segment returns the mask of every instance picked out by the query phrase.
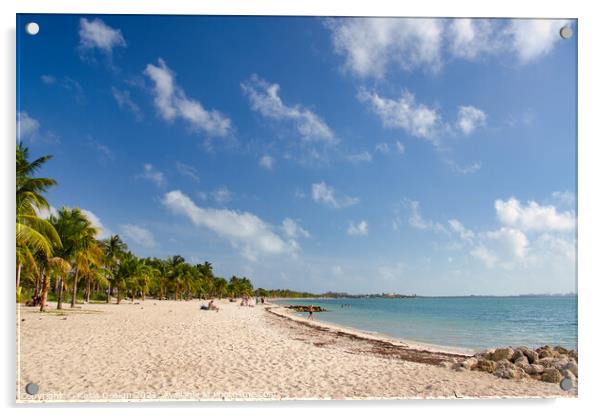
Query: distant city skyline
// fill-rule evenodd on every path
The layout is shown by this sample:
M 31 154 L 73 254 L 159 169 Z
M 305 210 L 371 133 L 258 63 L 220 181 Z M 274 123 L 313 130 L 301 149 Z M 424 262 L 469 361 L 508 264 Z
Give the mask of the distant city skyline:
M 54 211 L 62 206 L 81 207 L 101 232 L 101 238 L 118 233 L 136 255 L 163 257 L 180 254 L 190 262 L 212 261 L 217 276 L 247 275 L 257 287 L 315 292 L 392 293 L 431 295 L 508 295 L 576 292 L 576 45 L 578 33 L 576 21 L 548 20 L 171 16 L 18 15 L 19 26 L 33 19 L 41 25 L 37 36 L 18 35 L 18 135 L 34 156 L 53 154 L 42 173 L 59 181 L 47 194 Z M 565 24 L 573 28 L 573 38 L 563 41 L 558 32 Z

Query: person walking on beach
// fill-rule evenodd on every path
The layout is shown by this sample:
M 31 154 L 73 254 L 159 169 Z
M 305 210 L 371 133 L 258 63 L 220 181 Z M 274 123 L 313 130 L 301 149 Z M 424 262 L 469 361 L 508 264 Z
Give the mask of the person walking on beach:
M 310 320 L 313 320 L 313 305 L 310 305 L 308 311 L 308 318 L 306 319 Z

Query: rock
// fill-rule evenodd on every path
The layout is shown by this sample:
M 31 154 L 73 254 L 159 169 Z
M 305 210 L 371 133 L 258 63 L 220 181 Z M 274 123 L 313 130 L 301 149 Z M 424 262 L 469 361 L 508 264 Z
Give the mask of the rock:
M 506 360 L 510 360 L 514 354 L 514 350 L 511 348 L 508 347 L 504 348 L 499 348 L 494 351 L 491 357 L 492 361 L 498 361 L 506 359 Z
M 529 376 L 525 370 L 525 369 L 518 367 L 516 369 L 516 377 L 517 379 L 521 379 L 529 377 Z
M 515 350 L 511 358 L 511 361 L 514 363 L 519 359 L 524 356 L 523 352 L 519 349 L 518 349 L 516 350 Z
M 528 360 L 530 364 L 532 364 L 538 360 L 539 356 L 537 352 L 531 349 L 525 347 L 521 347 L 521 351 L 525 357 L 527 357 Z
M 497 363 L 496 369 L 493 374 L 498 377 L 508 379 L 512 379 L 517 378 L 517 370 L 515 366 L 510 362 L 506 360 Z
M 467 371 L 468 371 L 466 367 L 464 367 L 462 362 L 457 362 L 459 363 L 454 363 L 451 368 L 452 368 L 452 370 L 460 372 Z
M 476 367 L 477 363 L 478 363 L 478 359 L 474 357 L 470 357 L 462 362 L 462 364 L 466 369 L 471 370 Z
M 567 353 L 570 351 L 565 348 L 560 346 L 556 346 L 555 348 L 554 346 L 554 351 L 555 351 L 561 354 L 565 355 L 569 354 Z
M 578 352 L 575 350 L 570 350 L 568 353 L 568 355 L 569 357 L 574 359 L 577 363 L 578 361 Z
M 565 369 L 561 371 L 563 378 L 566 378 L 570 380 L 574 383 L 577 379 L 576 375 L 567 369 Z
M 576 377 L 578 377 L 578 368 L 577 364 L 570 362 L 564 366 L 562 370 L 565 370 L 570 372 Z
M 448 368 L 448 369 L 452 367 L 453 364 L 447 361 L 443 361 L 438 364 L 439 367 Z
M 536 364 L 531 364 L 526 368 L 525 369 L 526 373 L 530 375 L 536 375 L 541 374 L 543 373 L 545 369 L 543 366 Z
M 487 359 L 481 358 L 483 359 L 479 359 L 475 368 L 476 369 L 480 371 L 488 372 L 489 373 L 493 373 L 495 370 L 495 362 L 488 359 Z
M 539 351 L 537 351 L 540 359 L 545 358 L 552 358 L 554 357 L 553 350 L 543 349 Z
M 552 365 L 555 368 L 559 370 L 562 370 L 569 362 L 568 363 L 568 359 L 566 356 L 562 356 L 559 358 L 555 358 Z
M 511 366 L 514 367 L 514 364 L 510 361 L 506 359 L 504 359 L 497 361 L 495 364 L 496 369 L 502 367 L 507 367 Z
M 530 365 L 529 361 L 527 357 L 523 355 L 524 356 L 522 356 L 514 361 L 514 364 L 518 367 L 522 369 L 524 369 Z
M 549 357 L 540 358 L 536 363 L 544 367 L 545 368 L 553 368 L 555 360 L 554 357 L 547 356 Z
M 542 375 L 542 381 L 552 383 L 560 383 L 563 377 L 561 372 L 555 368 L 548 368 L 546 369 L 545 369 Z

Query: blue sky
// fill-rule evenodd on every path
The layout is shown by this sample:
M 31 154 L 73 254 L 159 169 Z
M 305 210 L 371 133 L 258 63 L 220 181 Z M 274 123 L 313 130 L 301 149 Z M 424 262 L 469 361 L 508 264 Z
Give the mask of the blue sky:
M 429 295 L 543 293 L 575 292 L 576 170 L 576 21 L 550 20 L 341 19 L 261 17 L 19 15 L 18 28 L 33 20 L 41 25 L 38 35 L 18 34 L 18 134 L 35 155 L 55 155 L 42 173 L 60 182 L 48 195 L 53 208 L 64 206 L 84 208 L 105 236 L 119 233 L 137 255 L 164 257 L 178 253 L 191 262 L 212 261 L 219 276 L 248 275 L 257 286 L 315 291 L 396 292 Z M 569 23 L 575 35 L 569 40 L 560 39 L 558 30 Z

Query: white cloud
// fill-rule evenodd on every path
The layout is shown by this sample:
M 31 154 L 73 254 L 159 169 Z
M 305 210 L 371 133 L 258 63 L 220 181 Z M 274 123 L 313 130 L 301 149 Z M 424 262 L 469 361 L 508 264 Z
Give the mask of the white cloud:
M 446 228 L 440 223 L 429 220 L 423 219 L 420 209 L 420 202 L 408 199 L 403 199 L 400 206 L 408 212 L 407 222 L 411 227 L 422 230 L 431 230 L 437 232 L 447 232 Z M 398 212 L 398 216 L 394 219 L 394 228 L 398 229 L 403 221 L 400 217 Z
M 166 186 L 167 182 L 165 176 L 162 171 L 157 170 L 151 163 L 147 163 L 143 165 L 143 173 L 136 176 L 138 177 L 147 180 L 153 183 L 157 186 L 162 187 Z
M 51 215 L 57 217 L 58 215 L 58 210 L 53 206 L 49 206 L 48 208 L 38 209 L 34 207 L 34 209 L 39 217 L 41 218 L 48 219 Z
M 504 45 L 502 39 L 495 33 L 499 33 L 499 29 L 492 20 L 482 19 L 452 19 L 449 27 L 450 49 L 450 53 L 456 57 L 472 60 L 482 55 L 499 53 Z
M 186 216 L 197 226 L 209 229 L 221 237 L 229 241 L 232 246 L 240 251 L 243 256 L 250 260 L 256 260 L 259 255 L 293 254 L 298 251 L 299 247 L 296 241 L 292 239 L 285 241 L 273 231 L 271 226 L 252 213 L 221 209 L 215 209 L 199 207 L 186 195 L 177 190 L 166 193 L 162 202 L 167 207 L 174 213 Z
M 350 162 L 354 163 L 371 162 L 372 160 L 372 155 L 368 151 L 364 151 L 356 154 L 354 154 L 347 156 L 347 158 Z
M 397 140 L 395 146 L 399 154 L 404 154 L 405 152 L 405 145 L 402 143 L 398 141 Z
M 396 100 L 379 96 L 377 93 L 371 93 L 362 88 L 358 95 L 359 100 L 369 104 L 371 109 L 378 115 L 385 127 L 390 128 L 400 128 L 417 137 L 433 140 L 437 135 L 441 127 L 441 118 L 438 112 L 434 109 L 430 108 L 423 104 L 415 102 L 415 97 L 411 92 L 405 91 L 400 98 Z
M 510 22 L 507 30 L 512 40 L 512 45 L 521 62 L 526 63 L 533 61 L 547 54 L 552 50 L 555 43 L 561 40 L 559 33 L 560 29 L 571 22 L 565 20 L 545 19 L 515 19 Z
M 573 192 L 566 190 L 568 191 L 556 191 L 552 193 L 552 198 L 558 202 L 559 204 L 567 206 L 571 206 L 575 204 L 576 198 L 575 200 L 575 195 Z
M 345 69 L 360 77 L 382 78 L 389 73 L 399 69 L 409 71 L 421 69 L 429 73 L 436 73 L 442 68 L 444 63 L 457 58 L 472 61 L 485 57 L 508 58 L 518 60 L 519 64 L 527 64 L 548 54 L 560 39 L 559 32 L 560 28 L 572 22 L 566 20 L 544 19 L 450 19 L 436 18 L 432 19 L 398 18 L 355 18 L 343 19 L 327 20 L 335 52 L 343 56 Z
M 87 144 L 99 154 L 99 162 L 103 163 L 107 161 L 111 161 L 115 160 L 115 156 L 112 150 L 107 146 L 97 141 L 91 137 L 88 137 Z
M 351 221 L 347 230 L 347 234 L 353 236 L 362 236 L 367 235 L 369 230 L 368 223 L 365 221 L 361 221 L 356 224 L 352 222 Z
M 230 201 L 232 198 L 232 193 L 227 187 L 223 186 L 212 192 L 212 195 L 215 201 L 220 204 Z
M 390 148 L 388 144 L 383 142 L 381 143 L 377 143 L 375 147 L 375 151 L 380 153 L 383 154 L 387 154 L 390 152 Z
M 434 19 L 390 18 L 352 18 L 331 20 L 327 23 L 332 33 L 332 39 L 336 52 L 342 55 L 345 59 L 345 68 L 361 77 L 373 77 L 382 78 L 390 67 L 398 67 L 406 70 L 410 70 L 420 67 L 426 68 L 429 72 L 437 72 L 442 65 L 440 52 L 442 41 L 443 21 Z
M 497 256 L 493 252 L 482 246 L 478 246 L 469 253 L 474 257 L 481 261 L 485 264 L 487 268 L 493 268 L 497 264 L 499 260 Z
M 139 120 L 141 119 L 142 113 L 139 106 L 135 103 L 131 97 L 130 91 L 126 90 L 120 90 L 113 86 L 111 89 L 112 94 L 118 105 L 122 109 L 126 109 L 133 113 L 136 119 Z
M 482 166 L 481 162 L 476 162 L 466 165 L 461 165 L 457 163 L 450 159 L 445 159 L 445 162 L 450 166 L 453 171 L 463 175 L 471 174 L 476 172 L 480 170 Z
M 123 234 L 126 240 L 129 240 L 140 246 L 148 248 L 152 248 L 156 246 L 156 242 L 152 233 L 147 229 L 137 225 L 131 224 L 125 224 L 120 227 Z
M 497 252 L 507 253 L 504 257 L 525 258 L 529 244 L 528 238 L 526 236 L 522 231 L 512 228 L 503 227 L 498 230 L 486 232 L 485 237 L 493 242 L 497 244 Z
M 85 18 L 81 18 L 79 31 L 80 41 L 80 47 L 86 50 L 95 48 L 99 49 L 108 55 L 112 55 L 113 49 L 115 47 L 125 47 L 126 43 L 120 30 L 112 28 L 99 19 L 89 20 Z
M 459 220 L 455 219 L 450 219 L 448 222 L 449 225 L 451 230 L 459 235 L 462 240 L 466 240 L 471 241 L 475 237 L 474 232 L 464 227 L 464 226 Z
M 190 127 L 195 130 L 201 130 L 211 136 L 225 136 L 231 132 L 231 120 L 216 110 L 206 110 L 200 102 L 189 98 L 181 87 L 176 84 L 174 73 L 170 70 L 162 59 L 159 59 L 158 66 L 151 64 L 147 64 L 144 74 L 150 78 L 154 84 L 154 103 L 157 110 L 162 118 L 167 121 L 171 121 L 180 118 L 187 122 Z
M 342 208 L 354 205 L 359 202 L 359 198 L 355 197 L 350 197 L 342 195 L 335 195 L 335 191 L 333 187 L 328 186 L 325 182 L 321 182 L 312 184 L 312 199 L 316 202 L 322 203 L 326 205 L 330 206 L 334 208 Z
M 486 114 L 481 110 L 473 106 L 460 106 L 458 112 L 457 126 L 465 135 L 469 135 L 477 128 L 485 125 L 486 119 Z
M 259 166 L 267 170 L 272 170 L 274 162 L 274 160 L 271 156 L 267 155 L 263 155 L 260 159 L 259 162 Z
M 304 229 L 294 220 L 289 218 L 285 218 L 282 223 L 282 228 L 286 236 L 294 239 L 302 237 L 308 238 L 310 235 L 308 231 Z
M 249 99 L 253 110 L 259 112 L 263 117 L 279 120 L 290 121 L 294 123 L 297 131 L 305 141 L 320 141 L 330 143 L 336 143 L 337 140 L 334 133 L 330 128 L 320 117 L 310 110 L 299 105 L 293 105 L 291 106 L 284 104 L 279 95 L 280 86 L 277 84 L 271 84 L 254 74 L 249 80 L 241 84 L 242 89 Z
M 525 205 L 515 198 L 511 198 L 506 201 L 500 200 L 495 200 L 495 207 L 498 219 L 503 224 L 507 226 L 512 226 L 524 231 L 570 231 L 574 229 L 575 225 L 575 216 L 573 211 L 558 212 L 553 205 L 543 206 L 534 201 L 530 201 Z
M 38 134 L 40 129 L 40 125 L 39 121 L 30 116 L 27 112 L 22 111 L 17 113 L 17 136 L 18 140 L 22 140 L 26 138 L 34 136 Z
M 57 80 L 56 79 L 54 76 L 46 74 L 42 74 L 40 78 L 44 84 L 50 85 L 55 84 Z
M 200 182 L 200 177 L 199 177 L 197 169 L 194 167 L 183 163 L 178 161 L 176 161 L 176 170 L 182 175 L 187 177 L 191 179 L 196 183 Z
M 107 238 L 111 235 L 111 231 L 105 227 L 101 221 L 98 216 L 91 211 L 86 209 L 80 209 L 83 214 L 88 218 L 92 226 L 98 230 L 97 238 L 103 239 Z

